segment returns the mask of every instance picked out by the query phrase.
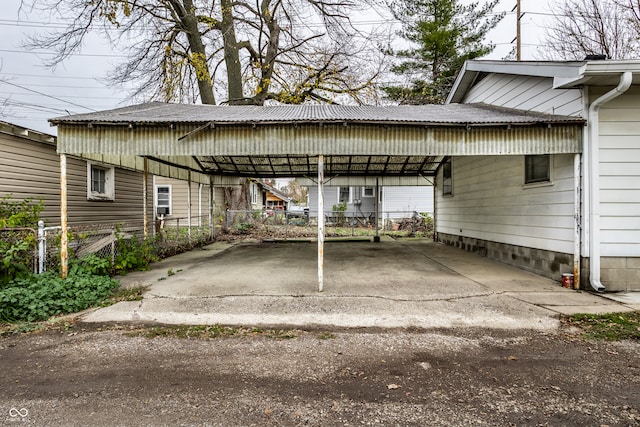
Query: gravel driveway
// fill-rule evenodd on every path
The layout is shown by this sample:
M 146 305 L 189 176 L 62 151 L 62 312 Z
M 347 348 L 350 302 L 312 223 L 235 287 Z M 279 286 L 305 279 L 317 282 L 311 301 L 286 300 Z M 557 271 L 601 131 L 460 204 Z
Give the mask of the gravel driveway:
M 4 425 L 241 426 L 280 426 L 413 425 L 417 426 L 522 425 L 631 426 L 640 424 L 640 345 L 636 343 L 585 343 L 569 329 L 554 333 L 526 330 L 451 329 L 445 330 L 358 330 L 348 329 L 272 332 L 249 331 L 242 335 L 212 339 L 182 338 L 140 325 L 84 325 L 72 329 L 0 338 L 0 384 L 0 420 Z

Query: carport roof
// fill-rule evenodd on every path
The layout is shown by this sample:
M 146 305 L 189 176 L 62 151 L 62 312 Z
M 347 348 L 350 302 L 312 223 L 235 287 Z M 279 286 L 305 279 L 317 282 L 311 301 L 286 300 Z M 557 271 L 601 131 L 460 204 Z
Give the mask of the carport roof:
M 113 110 L 54 118 L 49 121 L 58 127 L 58 149 L 60 153 L 81 155 L 94 154 L 106 159 L 141 156 L 163 165 L 201 175 L 200 182 L 206 182 L 206 175 L 258 177 L 305 177 L 317 175 L 318 155 L 324 155 L 325 174 L 335 176 L 381 176 L 408 177 L 433 176 L 444 157 L 455 155 L 504 155 L 574 153 L 581 151 L 582 118 L 510 109 L 480 104 L 423 105 L 419 106 L 349 106 L 327 105 L 265 106 L 221 106 L 172 104 L 153 102 Z M 168 176 L 154 165 L 151 173 Z
M 220 106 L 193 104 L 176 104 L 152 102 L 117 109 L 85 114 L 58 117 L 49 120 L 53 124 L 151 124 L 179 123 L 202 124 L 274 124 L 330 122 L 397 125 L 463 125 L 546 124 L 583 123 L 580 118 L 517 110 L 481 104 L 416 105 L 408 106 L 358 106 L 324 105 L 247 106 Z

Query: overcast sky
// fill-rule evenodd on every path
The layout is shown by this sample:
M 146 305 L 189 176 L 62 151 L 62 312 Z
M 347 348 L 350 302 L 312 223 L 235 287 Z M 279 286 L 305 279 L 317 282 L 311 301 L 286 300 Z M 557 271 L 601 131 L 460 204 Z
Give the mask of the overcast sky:
M 2 0 L 3 12 L 0 24 L 0 120 L 16 124 L 54 135 L 56 129 L 49 126 L 47 119 L 61 115 L 83 113 L 114 108 L 129 104 L 125 94 L 108 87 L 102 81 L 111 67 L 119 58 L 106 44 L 98 39 L 89 40 L 81 52 L 53 70 L 42 66 L 42 60 L 50 56 L 46 51 L 28 52 L 21 48 L 20 44 L 28 33 L 54 31 L 61 25 L 49 21 L 49 17 L 26 12 L 18 13 L 20 0 Z M 522 10 L 525 14 L 522 20 L 523 48 L 523 60 L 541 59 L 541 41 L 544 27 L 550 22 L 547 0 L 522 0 Z M 516 34 L 515 12 L 511 12 L 517 0 L 502 0 L 496 10 L 509 12 L 497 29 L 491 33 L 490 40 L 498 46 L 488 59 L 503 59 L 513 47 L 512 41 Z M 392 21 L 369 16 L 352 17 L 352 19 L 369 23 L 376 20 L 379 24 L 398 25 Z

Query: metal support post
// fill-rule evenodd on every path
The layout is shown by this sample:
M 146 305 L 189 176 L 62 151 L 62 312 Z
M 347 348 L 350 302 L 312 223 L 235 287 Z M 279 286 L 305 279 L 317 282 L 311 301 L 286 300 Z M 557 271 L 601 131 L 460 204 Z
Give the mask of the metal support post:
M 143 159 L 143 232 L 145 241 L 148 237 L 149 231 L 148 208 L 148 204 L 147 200 L 148 196 L 148 161 L 145 156 Z
M 324 282 L 323 284 L 324 278 L 323 276 L 324 270 L 324 203 L 323 187 L 324 183 L 324 158 L 321 153 L 318 157 L 318 288 L 319 292 L 323 292 Z
M 67 161 L 66 154 L 60 154 L 60 187 L 61 191 L 60 196 L 61 235 L 60 248 L 60 259 L 61 277 L 66 278 L 68 274 L 68 212 L 67 207 L 68 203 L 67 184 Z

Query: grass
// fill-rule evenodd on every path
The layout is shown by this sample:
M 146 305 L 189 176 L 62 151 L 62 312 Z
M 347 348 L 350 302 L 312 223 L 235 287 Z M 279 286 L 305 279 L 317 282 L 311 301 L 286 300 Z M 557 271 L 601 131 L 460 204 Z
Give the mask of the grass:
M 102 306 L 106 306 L 114 304 L 118 302 L 127 301 L 139 301 L 143 299 L 143 294 L 147 288 L 146 286 L 137 286 L 135 287 L 126 287 L 128 288 L 119 287 L 115 289 L 105 302 L 103 302 Z
M 171 337 L 189 339 L 211 339 L 231 337 L 245 337 L 262 336 L 268 338 L 280 340 L 297 338 L 302 331 L 296 330 L 274 329 L 246 328 L 239 328 L 217 325 L 162 325 L 164 326 L 145 327 L 127 332 L 126 335 L 131 336 L 142 336 L 147 338 L 166 337 Z
M 565 319 L 567 324 L 577 327 L 583 330 L 583 338 L 590 340 L 604 340 L 608 341 L 631 340 L 640 340 L 640 311 L 634 311 L 632 312 L 601 314 L 577 314 L 569 316 Z

